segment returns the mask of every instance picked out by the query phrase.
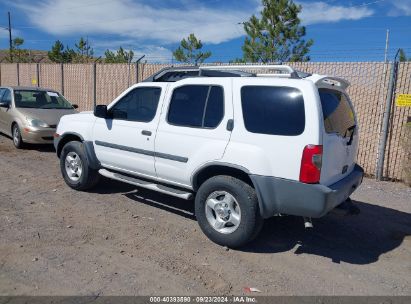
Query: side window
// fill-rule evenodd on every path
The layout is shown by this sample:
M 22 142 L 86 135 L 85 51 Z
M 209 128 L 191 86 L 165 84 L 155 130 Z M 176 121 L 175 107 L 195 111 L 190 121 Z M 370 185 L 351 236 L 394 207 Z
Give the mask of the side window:
M 2 101 L 3 102 L 8 103 L 10 106 L 11 102 L 11 93 L 9 89 L 5 89 L 5 91 L 1 99 Z
M 2 99 L 2 97 L 6 89 L 2 88 L 0 88 L 0 102 Z
M 223 88 L 219 86 L 191 85 L 187 85 L 175 89 L 172 96 L 170 103 L 167 121 L 172 125 L 181 126 L 203 128 L 216 128 L 222 120 L 224 116 L 224 95 Z
M 303 94 L 297 89 L 289 87 L 259 86 L 244 86 L 241 90 L 242 107 L 244 122 L 246 129 L 250 132 L 263 134 L 289 136 L 296 136 L 302 134 L 305 128 L 305 112 Z
M 319 89 L 319 93 L 320 97 L 323 114 L 324 122 L 324 126 L 327 133 L 337 133 L 344 136 L 348 128 L 352 127 L 355 123 L 355 119 L 354 112 L 345 94 L 335 90 L 325 89 Z
M 143 122 L 148 122 L 152 121 L 155 116 L 157 109 L 161 92 L 161 88 L 153 87 L 147 87 L 143 88 L 136 88 L 130 92 L 119 101 L 110 109 L 113 119 L 118 119 L 123 120 Z

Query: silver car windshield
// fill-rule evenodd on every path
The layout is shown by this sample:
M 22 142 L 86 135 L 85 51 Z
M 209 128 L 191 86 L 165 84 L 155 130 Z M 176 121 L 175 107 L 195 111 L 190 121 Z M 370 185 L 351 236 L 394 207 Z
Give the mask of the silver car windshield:
M 49 109 L 73 109 L 73 107 L 63 96 L 56 92 L 49 91 L 29 90 L 14 90 L 14 96 L 15 106 L 18 108 L 26 108 Z

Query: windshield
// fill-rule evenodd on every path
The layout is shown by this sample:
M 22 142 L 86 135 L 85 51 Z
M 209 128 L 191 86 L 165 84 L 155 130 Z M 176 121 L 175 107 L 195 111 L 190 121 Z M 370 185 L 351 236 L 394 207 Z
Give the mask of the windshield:
M 15 90 L 14 93 L 15 106 L 18 108 L 26 108 L 49 109 L 73 109 L 72 105 L 61 95 L 58 93 L 50 91 L 28 90 Z

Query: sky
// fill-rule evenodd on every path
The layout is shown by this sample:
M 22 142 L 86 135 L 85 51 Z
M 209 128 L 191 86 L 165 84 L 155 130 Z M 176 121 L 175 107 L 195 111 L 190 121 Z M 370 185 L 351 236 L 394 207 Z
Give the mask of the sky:
M 12 18 L 12 34 L 25 40 L 24 47 L 30 49 L 49 50 L 54 42 L 58 39 L 72 48 L 81 36 L 87 38 L 97 55 L 103 55 L 106 49 L 115 50 L 121 47 L 133 50 L 136 58 L 144 54 L 147 62 L 172 62 L 172 51 L 177 48 L 181 39 L 193 32 L 204 43 L 204 50 L 210 50 L 213 55 L 207 61 L 212 62 L 225 62 L 242 57 L 241 47 L 244 41 L 244 31 L 241 23 L 248 20 L 253 14 L 259 17 L 261 9 L 261 0 L 95 0 L 0 0 L 0 49 L 8 49 L 7 12 L 10 11 Z M 312 61 L 384 61 L 384 56 L 387 28 L 390 32 L 388 58 L 392 59 L 397 49 L 402 47 L 411 58 L 411 0 L 325 0 L 319 1 L 299 0 L 295 1 L 303 7 L 300 17 L 307 30 L 307 38 L 312 38 L 314 43 L 310 53 Z

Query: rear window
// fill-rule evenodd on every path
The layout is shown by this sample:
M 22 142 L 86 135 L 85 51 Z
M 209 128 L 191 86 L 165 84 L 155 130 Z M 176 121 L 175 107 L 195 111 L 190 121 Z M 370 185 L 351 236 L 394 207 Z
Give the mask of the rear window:
M 325 89 L 319 89 L 319 93 L 321 101 L 323 115 L 324 121 L 324 126 L 327 133 L 337 133 L 343 136 L 345 136 L 347 129 L 355 125 L 355 119 L 353 110 L 350 104 L 346 95 L 340 92 L 335 90 Z
M 289 136 L 296 136 L 302 134 L 305 128 L 305 113 L 303 95 L 298 89 L 289 87 L 257 86 L 244 86 L 241 90 L 242 107 L 245 126 L 248 131 L 254 133 Z

